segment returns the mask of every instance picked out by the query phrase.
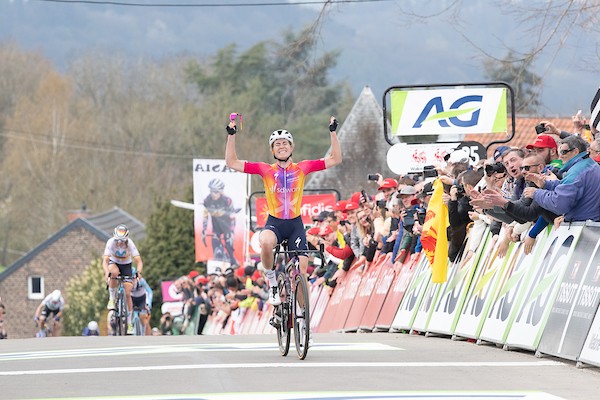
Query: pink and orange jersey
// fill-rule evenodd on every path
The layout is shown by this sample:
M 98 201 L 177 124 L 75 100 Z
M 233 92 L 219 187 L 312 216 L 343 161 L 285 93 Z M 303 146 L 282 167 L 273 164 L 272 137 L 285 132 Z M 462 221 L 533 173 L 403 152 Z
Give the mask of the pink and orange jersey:
M 259 174 L 263 179 L 267 202 L 269 210 L 269 214 L 280 219 L 292 219 L 298 217 L 301 213 L 302 193 L 303 195 L 305 176 L 312 172 L 324 170 L 326 167 L 324 158 L 317 160 L 305 160 L 298 163 L 292 163 L 285 169 L 276 164 L 269 164 L 261 162 L 250 162 L 246 161 L 244 167 L 244 172 L 250 174 Z

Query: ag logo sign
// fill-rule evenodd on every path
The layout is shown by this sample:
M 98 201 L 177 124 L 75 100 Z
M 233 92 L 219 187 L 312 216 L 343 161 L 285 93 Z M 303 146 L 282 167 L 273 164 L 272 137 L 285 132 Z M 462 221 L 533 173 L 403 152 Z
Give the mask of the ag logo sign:
M 416 135 L 433 135 L 507 132 L 506 93 L 506 88 L 471 88 L 467 89 L 410 90 L 396 90 L 391 93 L 391 112 L 392 134 L 397 136 Z

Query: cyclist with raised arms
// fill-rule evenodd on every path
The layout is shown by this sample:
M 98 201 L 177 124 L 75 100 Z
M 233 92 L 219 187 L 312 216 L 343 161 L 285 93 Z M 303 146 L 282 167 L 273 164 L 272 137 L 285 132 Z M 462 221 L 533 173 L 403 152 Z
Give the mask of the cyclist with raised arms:
M 270 288 L 269 293 L 269 302 L 275 306 L 281 304 L 281 300 L 277 286 L 276 274 L 273 269 L 273 248 L 287 238 L 288 250 L 308 250 L 304 227 L 301 217 L 301 204 L 305 178 L 309 173 L 326 169 L 342 163 L 342 154 L 336 131 L 337 127 L 337 120 L 331 115 L 329 127 L 331 144 L 330 153 L 324 158 L 317 160 L 306 160 L 295 163 L 291 159 L 294 146 L 294 140 L 290 132 L 282 129 L 274 131 L 269 138 L 269 146 L 276 162 L 272 164 L 261 162 L 251 162 L 238 159 L 235 147 L 236 121 L 232 119 L 226 128 L 228 135 L 225 158 L 228 167 L 241 172 L 261 175 L 264 184 L 269 213 L 264 229 L 260 233 L 259 238 L 262 264 L 266 270 L 266 274 Z M 307 255 L 300 255 L 300 269 L 305 278 L 307 273 L 308 259 Z
M 136 263 L 138 277 L 142 277 L 143 263 L 140 254 L 135 244 L 129 237 L 129 230 L 126 225 L 120 224 L 114 229 L 112 238 L 108 239 L 103 255 L 102 261 L 102 265 L 104 272 L 104 277 L 109 287 L 109 301 L 107 307 L 110 311 L 115 309 L 115 299 L 118 285 L 117 276 L 127 276 L 128 278 L 123 280 L 123 284 L 125 291 L 128 311 L 127 314 L 127 334 L 133 334 L 132 315 L 133 305 L 131 295 L 133 285 L 132 282 L 132 261 Z

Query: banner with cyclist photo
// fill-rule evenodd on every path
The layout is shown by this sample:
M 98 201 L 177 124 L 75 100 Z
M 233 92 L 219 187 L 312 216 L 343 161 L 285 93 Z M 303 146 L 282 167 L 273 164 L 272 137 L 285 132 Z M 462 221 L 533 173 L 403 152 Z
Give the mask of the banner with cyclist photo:
M 215 159 L 193 159 L 194 220 L 195 248 L 196 261 L 207 262 L 207 273 L 222 273 L 232 265 L 243 265 L 244 253 L 247 248 L 246 209 L 245 205 L 248 194 L 248 175 L 229 169 L 226 165 L 225 160 Z

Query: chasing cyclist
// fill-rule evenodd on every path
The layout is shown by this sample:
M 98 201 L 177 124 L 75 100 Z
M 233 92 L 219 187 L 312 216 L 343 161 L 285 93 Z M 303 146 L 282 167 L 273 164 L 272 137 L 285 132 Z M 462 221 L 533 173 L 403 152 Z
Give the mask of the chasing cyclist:
M 308 250 L 304 228 L 301 216 L 301 205 L 305 178 L 309 173 L 326 169 L 342 163 L 342 154 L 336 131 L 337 127 L 337 120 L 331 115 L 329 127 L 331 143 L 330 155 L 318 160 L 306 160 L 295 163 L 291 159 L 294 146 L 294 141 L 291 133 L 283 129 L 274 131 L 269 138 L 269 146 L 276 161 L 273 165 L 262 162 L 251 162 L 238 159 L 235 147 L 236 121 L 232 120 L 226 128 L 228 135 L 225 158 L 228 167 L 238 171 L 250 174 L 259 174 L 263 178 L 269 214 L 265 227 L 259 234 L 259 241 L 261 249 L 261 261 L 265 269 L 270 288 L 269 295 L 269 302 L 275 306 L 281 304 L 281 299 L 277 287 L 276 274 L 273 269 L 273 248 L 287 238 L 288 250 Z M 300 255 L 300 269 L 303 275 L 307 274 L 308 259 L 307 255 Z
M 151 336 L 151 329 L 149 324 L 149 320 L 151 312 L 153 293 L 151 288 L 144 278 L 139 276 L 133 280 L 133 288 L 131 293 L 133 308 L 133 310 L 139 310 L 139 316 L 143 331 L 143 335 Z M 134 267 L 132 270 L 134 278 L 137 272 Z
M 52 329 L 52 336 L 58 336 L 60 318 L 62 315 L 65 303 L 60 290 L 54 290 L 51 294 L 47 295 L 42 301 L 36 310 L 34 319 L 37 323 L 39 331 L 36 336 L 39 337 L 44 337 L 44 326 L 47 318 L 54 318 L 54 323 Z
M 214 258 L 219 261 L 226 261 L 233 265 L 237 263 L 234 254 L 234 241 L 235 213 L 241 210 L 233 208 L 233 202 L 231 198 L 223 194 L 223 191 L 225 186 L 222 180 L 214 178 L 208 183 L 210 193 L 204 200 L 204 214 L 202 234 L 202 241 L 206 247 L 206 232 L 208 224 L 208 218 L 210 215 L 212 227 L 212 235 L 211 240 Z
M 110 310 L 115 310 L 115 300 L 118 284 L 116 277 L 121 275 L 129 277 L 123 280 L 126 297 L 128 311 L 127 316 L 127 334 L 133 334 L 132 317 L 132 313 L 133 307 L 131 295 L 132 287 L 132 261 L 135 261 L 138 277 L 142 277 L 143 263 L 140 254 L 134 243 L 129 237 L 129 231 L 126 225 L 120 224 L 114 229 L 112 238 L 108 239 L 105 248 L 102 260 L 102 265 L 104 272 L 104 277 L 109 287 L 109 299 L 107 307 Z

